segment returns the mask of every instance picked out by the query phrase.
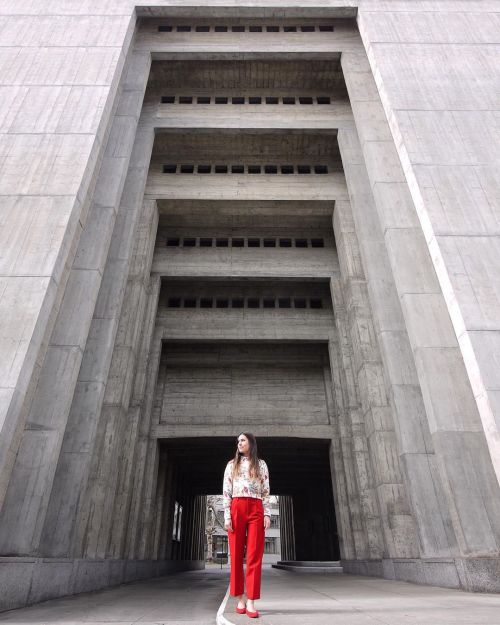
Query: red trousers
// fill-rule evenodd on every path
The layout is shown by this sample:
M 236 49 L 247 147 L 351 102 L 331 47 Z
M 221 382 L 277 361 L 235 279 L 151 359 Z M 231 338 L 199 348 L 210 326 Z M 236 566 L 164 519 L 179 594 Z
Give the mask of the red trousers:
M 243 561 L 245 545 L 246 543 L 246 592 L 248 599 L 260 599 L 261 574 L 265 537 L 263 508 L 262 499 L 246 497 L 234 497 L 231 503 L 231 517 L 233 532 L 228 532 L 231 561 L 230 584 L 230 595 L 235 596 L 243 595 L 244 589 Z

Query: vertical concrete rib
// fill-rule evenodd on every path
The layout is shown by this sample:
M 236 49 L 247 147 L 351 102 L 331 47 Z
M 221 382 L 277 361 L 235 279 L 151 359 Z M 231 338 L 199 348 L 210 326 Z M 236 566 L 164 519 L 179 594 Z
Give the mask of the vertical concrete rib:
M 101 282 L 116 211 L 122 191 L 140 109 L 133 115 L 117 115 L 117 109 L 124 98 L 120 89 L 113 104 L 113 122 L 102 135 L 105 149 L 101 159 L 90 209 L 87 217 L 81 216 L 82 235 L 77 237 L 78 245 L 36 389 L 0 518 L 0 551 L 23 554 L 68 555 L 68 544 L 59 543 L 54 554 L 42 538 L 49 504 L 49 496 L 57 491 L 55 477 L 64 436 L 68 433 L 68 417 L 93 313 Z M 65 516 L 60 514 L 49 520 L 50 533 L 59 541 L 58 524 L 65 523 Z
M 342 64 L 360 138 L 359 156 L 366 163 L 368 186 L 373 194 L 378 223 L 378 232 L 383 232 L 383 242 L 405 324 L 404 342 L 396 343 L 388 332 L 385 338 L 385 351 L 392 354 L 392 379 L 398 382 L 394 397 L 401 410 L 398 421 L 406 455 L 405 464 L 423 545 L 427 553 L 456 553 L 455 541 L 462 555 L 481 555 L 498 556 L 500 541 L 500 504 L 499 487 L 491 462 L 472 460 L 489 456 L 483 429 L 451 322 L 420 225 L 416 220 L 415 208 L 409 195 L 405 177 L 385 116 L 366 55 L 353 53 L 343 58 Z M 409 414 L 418 415 L 419 432 L 413 432 L 408 418 Z M 423 404 L 419 395 L 411 394 L 411 385 L 422 388 Z M 361 210 L 358 206 L 357 227 L 362 230 Z M 404 405 L 413 407 L 404 417 Z M 404 361 L 396 354 L 396 350 L 404 355 Z M 426 423 L 422 426 L 424 405 Z M 472 506 L 471 494 L 477 493 Z M 374 132 L 373 117 L 378 121 Z M 367 114 L 367 102 L 372 112 Z M 443 507 L 443 493 L 447 503 Z

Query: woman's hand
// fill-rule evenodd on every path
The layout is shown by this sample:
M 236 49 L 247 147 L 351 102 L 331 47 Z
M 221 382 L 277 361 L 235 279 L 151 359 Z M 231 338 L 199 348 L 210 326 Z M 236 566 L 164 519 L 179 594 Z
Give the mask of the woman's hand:
M 264 518 L 264 530 L 269 529 L 271 522 L 271 520 L 269 516 L 265 515 Z
M 227 520 L 229 521 L 225 521 L 224 526 L 225 530 L 228 532 L 233 532 L 232 524 L 231 520 Z

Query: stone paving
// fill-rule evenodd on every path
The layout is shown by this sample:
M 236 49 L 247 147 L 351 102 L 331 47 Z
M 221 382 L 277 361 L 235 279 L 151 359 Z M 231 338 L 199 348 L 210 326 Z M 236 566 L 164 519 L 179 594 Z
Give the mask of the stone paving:
M 254 622 L 264 625 L 459 625 L 500 625 L 500 594 L 476 594 L 367 577 L 343 575 L 300 574 L 277 570 L 265 565 L 263 573 L 263 597 L 257 604 L 262 617 Z M 209 566 L 204 570 L 183 573 L 124 585 L 110 589 L 47 601 L 27 608 L 6 612 L 0 615 L 0 623 L 15 625 L 132 625 L 215 625 L 217 613 L 224 599 L 228 582 L 228 567 Z M 242 625 L 250 622 L 247 617 L 234 614 L 235 599 L 229 597 L 218 625 Z
M 294 573 L 269 568 L 264 571 L 262 599 L 256 604 L 262 617 L 257 621 L 262 625 L 438 625 L 500 625 L 500 594 L 476 594 L 455 590 L 424 586 L 378 578 L 347 575 L 308 574 Z M 248 617 L 234 614 L 235 600 L 229 597 L 224 614 L 227 623 L 242 625 L 249 622 Z

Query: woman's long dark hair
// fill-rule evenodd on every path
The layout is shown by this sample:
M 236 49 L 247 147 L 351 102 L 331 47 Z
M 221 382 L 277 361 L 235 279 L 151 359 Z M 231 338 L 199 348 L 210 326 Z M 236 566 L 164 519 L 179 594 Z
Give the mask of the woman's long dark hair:
M 248 439 L 249 445 L 250 474 L 250 477 L 260 477 L 260 469 L 256 437 L 251 433 L 245 432 L 241 432 L 238 436 L 244 435 Z M 233 464 L 232 477 L 235 478 L 238 473 L 242 455 L 239 452 L 237 443 Z

